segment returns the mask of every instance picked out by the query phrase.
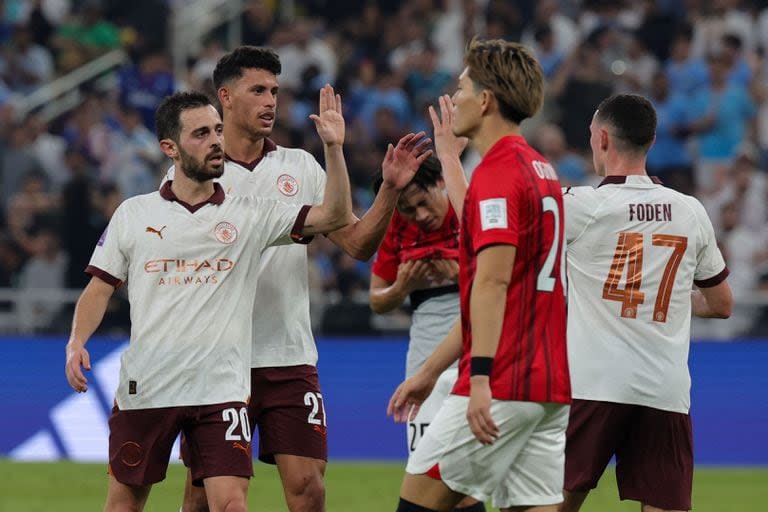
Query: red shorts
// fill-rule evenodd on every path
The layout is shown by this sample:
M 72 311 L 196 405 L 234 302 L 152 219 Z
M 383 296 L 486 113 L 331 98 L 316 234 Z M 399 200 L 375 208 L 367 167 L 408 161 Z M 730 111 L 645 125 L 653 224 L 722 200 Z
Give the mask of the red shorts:
M 145 486 L 164 480 L 172 447 L 178 435 L 181 431 L 186 441 L 185 460 L 191 469 L 193 479 L 199 482 L 208 477 L 221 476 L 238 476 L 248 478 L 252 477 L 251 435 L 244 402 L 232 402 L 223 404 L 145 409 L 121 410 L 115 405 L 109 420 L 110 433 L 109 444 L 109 472 L 121 483 L 134 486 Z
M 616 455 L 616 475 L 620 498 L 638 501 L 657 508 L 679 510 L 690 510 L 693 474 L 693 447 L 690 415 L 666 411 L 643 406 L 574 399 L 571 408 L 566 442 L 565 489 L 574 492 L 583 492 L 594 489 L 612 456 Z
M 251 398 L 248 408 L 249 417 L 252 427 L 258 425 L 259 441 L 259 459 L 265 463 L 275 464 L 275 454 L 295 455 L 322 460 L 327 460 L 326 418 L 323 397 L 320 391 L 317 369 L 309 364 L 299 366 L 260 368 L 251 368 Z

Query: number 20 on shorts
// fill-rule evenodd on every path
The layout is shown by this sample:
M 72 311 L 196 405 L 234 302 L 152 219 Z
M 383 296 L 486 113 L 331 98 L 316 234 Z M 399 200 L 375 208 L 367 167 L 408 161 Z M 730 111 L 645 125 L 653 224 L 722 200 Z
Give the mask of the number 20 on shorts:
M 620 232 L 618 241 L 608 276 L 604 283 L 602 299 L 621 302 L 621 316 L 625 318 L 637 318 L 637 306 L 645 302 L 645 293 L 640 290 L 642 282 L 643 252 L 643 244 L 644 234 L 635 232 Z M 662 323 L 666 322 L 670 299 L 677 271 L 687 248 L 688 237 L 662 234 L 652 234 L 652 246 L 665 247 L 672 249 L 666 264 L 657 293 L 653 313 L 653 320 Z M 624 272 L 626 266 L 626 279 L 624 288 L 619 287 Z

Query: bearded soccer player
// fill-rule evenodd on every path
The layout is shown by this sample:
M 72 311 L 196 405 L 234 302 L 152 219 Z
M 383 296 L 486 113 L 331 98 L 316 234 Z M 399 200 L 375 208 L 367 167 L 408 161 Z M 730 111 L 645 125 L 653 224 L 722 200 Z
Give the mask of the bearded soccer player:
M 180 93 L 163 100 L 156 113 L 156 129 L 161 148 L 180 171 L 157 192 L 128 199 L 119 206 L 98 243 L 86 272 L 93 276 L 77 303 L 67 349 L 66 374 L 69 383 L 77 392 L 86 392 L 89 384 L 82 370 L 91 368 L 85 344 L 101 322 L 113 289 L 127 282 L 131 309 L 131 341 L 121 359 L 120 379 L 109 424 L 109 485 L 105 511 L 142 510 L 152 485 L 164 479 L 172 446 L 180 431 L 187 437 L 192 478 L 205 486 L 211 510 L 245 511 L 248 480 L 252 474 L 251 437 L 246 407 L 250 388 L 248 362 L 252 336 L 251 314 L 261 253 L 265 248 L 336 229 L 345 223 L 349 214 L 349 184 L 343 165 L 329 166 L 328 181 L 323 203 L 317 206 L 286 204 L 263 198 L 226 196 L 221 186 L 212 180 L 221 176 L 224 167 L 223 126 L 219 114 L 204 94 Z M 312 117 L 332 159 L 340 159 L 343 128 L 339 101 L 328 86 L 323 92 L 320 114 Z
M 501 510 L 555 511 L 562 498 L 565 435 L 570 399 L 570 390 L 565 333 L 564 250 L 562 197 L 556 171 L 520 135 L 520 122 L 536 113 L 543 102 L 544 80 L 540 65 L 524 46 L 500 40 L 471 41 L 450 110 L 443 97 L 441 101 L 452 120 L 446 122 L 456 136 L 466 136 L 483 157 L 474 172 L 463 201 L 460 243 L 460 273 L 461 319 L 415 376 L 405 381 L 393 394 L 388 410 L 399 421 L 405 420 L 413 407 L 422 404 L 440 374 L 460 356 L 459 377 L 451 395 L 445 401 L 409 461 L 401 488 L 398 512 L 449 511 L 466 495 L 481 501 L 491 498 Z M 443 169 L 453 172 L 457 166 L 443 160 Z
M 259 460 L 277 465 L 289 510 L 295 512 L 324 510 L 324 475 L 327 457 L 325 408 L 316 368 L 318 355 L 312 334 L 309 314 L 308 259 L 306 247 L 290 246 L 266 251 L 262 258 L 253 314 L 254 336 L 250 360 L 252 397 L 249 406 L 249 421 L 259 432 Z M 303 150 L 278 146 L 269 138 L 275 122 L 281 65 L 278 55 L 269 49 L 243 46 L 222 57 L 214 70 L 213 79 L 222 109 L 226 144 L 224 174 L 218 181 L 228 193 L 273 198 L 291 204 L 313 204 L 320 200 L 326 185 L 326 173 L 309 153 Z M 385 232 L 401 190 L 409 183 L 420 163 L 431 154 L 423 134 L 410 134 L 389 148 L 382 164 L 384 181 L 370 210 L 359 220 L 350 213 L 345 227 L 328 235 L 329 239 L 353 257 L 366 261 L 374 254 Z M 183 512 L 203 512 L 208 510 L 204 490 L 193 485 L 188 477 L 183 506 Z M 326 159 L 326 166 L 345 165 L 342 156 L 339 161 Z
M 656 114 L 649 100 L 637 95 L 617 95 L 602 102 L 592 120 L 590 141 L 596 173 L 604 178 L 599 187 L 571 187 L 564 193 L 569 285 L 568 347 L 574 397 L 567 434 L 565 477 L 566 498 L 561 511 L 577 512 L 615 454 L 616 476 L 620 498 L 641 501 L 643 512 L 691 510 L 693 467 L 692 427 L 689 415 L 691 382 L 687 364 L 691 316 L 728 318 L 732 307 L 732 294 L 726 279 L 728 271 L 716 241 L 713 227 L 700 201 L 665 187 L 645 171 L 646 155 L 655 138 Z

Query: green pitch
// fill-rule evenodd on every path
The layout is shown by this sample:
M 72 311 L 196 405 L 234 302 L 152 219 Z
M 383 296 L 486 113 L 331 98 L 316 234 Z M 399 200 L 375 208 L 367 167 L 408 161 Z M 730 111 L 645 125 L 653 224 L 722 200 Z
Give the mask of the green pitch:
M 0 460 L 0 512 L 78 512 L 102 510 L 106 489 L 105 466 L 100 464 L 50 463 L 28 464 Z M 327 472 L 327 508 L 329 512 L 393 512 L 396 507 L 398 491 L 403 469 L 401 464 L 330 462 Z M 768 469 L 701 469 L 696 472 L 694 487 L 694 511 L 699 512 L 762 512 L 768 509 Z M 257 463 L 249 494 L 249 509 L 258 512 L 281 512 L 286 510 L 278 477 L 273 467 Z M 184 479 L 183 468 L 174 463 L 169 469 L 167 479 L 154 487 L 145 510 L 152 512 L 178 512 Z M 640 506 L 631 502 L 618 502 L 613 472 L 609 469 L 597 490 L 591 494 L 582 510 L 586 512 L 611 512 L 638 511 Z

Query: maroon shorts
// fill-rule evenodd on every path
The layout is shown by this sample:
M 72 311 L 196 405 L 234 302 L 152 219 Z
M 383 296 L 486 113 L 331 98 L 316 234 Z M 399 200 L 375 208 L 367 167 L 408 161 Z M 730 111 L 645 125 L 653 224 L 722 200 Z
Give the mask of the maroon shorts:
M 109 420 L 110 433 L 109 444 L 109 472 L 120 482 L 127 485 L 144 486 L 164 480 L 172 446 L 181 431 L 186 441 L 184 459 L 191 469 L 193 479 L 199 482 L 206 478 L 216 476 L 238 476 L 248 478 L 252 477 L 251 436 L 244 402 L 232 402 L 210 405 L 128 410 L 120 410 L 115 405 Z
M 259 368 L 251 368 L 251 398 L 248 408 L 249 418 L 252 426 L 258 426 L 259 438 L 259 459 L 265 463 L 275 464 L 275 454 L 295 455 L 327 461 L 326 418 L 323 397 L 320 391 L 316 367 L 309 365 L 300 366 Z
M 620 498 L 638 501 L 657 508 L 690 511 L 693 473 L 693 452 L 690 415 L 660 410 L 644 406 L 574 399 L 571 408 L 566 442 L 565 481 L 564 487 L 567 491 L 582 492 L 594 489 L 612 456 L 616 455 L 616 475 Z

